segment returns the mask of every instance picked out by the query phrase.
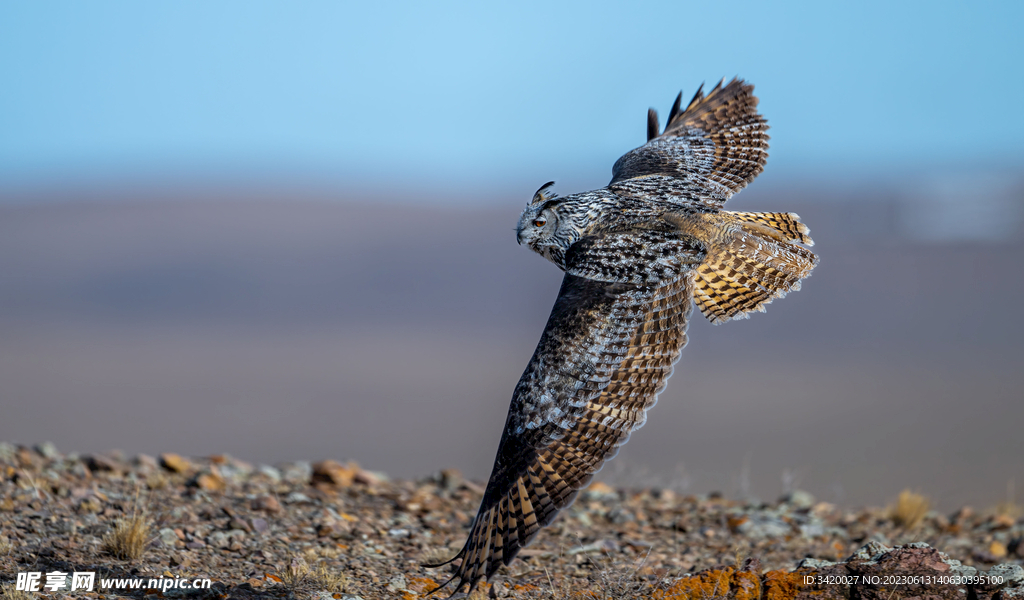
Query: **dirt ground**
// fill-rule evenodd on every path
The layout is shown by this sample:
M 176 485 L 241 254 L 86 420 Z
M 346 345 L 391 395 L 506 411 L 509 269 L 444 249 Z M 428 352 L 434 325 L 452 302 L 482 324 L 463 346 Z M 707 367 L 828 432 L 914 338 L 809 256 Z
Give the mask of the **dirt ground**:
M 445 569 L 425 569 L 420 563 L 447 559 L 459 550 L 481 497 L 482 487 L 449 470 L 419 481 L 401 481 L 335 461 L 254 466 L 224 455 L 201 458 L 62 454 L 48 443 L 34 448 L 0 444 L 0 598 L 77 597 L 357 598 L 421 598 L 448 577 Z M 929 510 L 925 499 L 908 492 L 888 508 L 852 510 L 817 501 L 799 490 L 771 503 L 709 496 L 681 496 L 668 490 L 617 490 L 600 483 L 591 486 L 511 564 L 473 596 L 540 598 L 686 597 L 782 598 L 803 594 L 792 573 L 851 574 L 896 557 L 935 569 L 948 574 L 1004 574 L 1003 587 L 946 587 L 960 596 L 1016 598 L 1016 574 L 1024 560 L 1024 522 L 1018 506 L 1006 505 L 978 511 L 965 507 L 948 516 Z M 53 589 L 27 593 L 15 590 L 18 573 L 54 573 L 95 572 L 97 584 L 102 578 L 146 579 L 140 588 Z M 184 581 L 211 580 L 209 589 L 152 589 L 148 579 Z M 815 597 L 871 597 L 865 589 L 825 587 Z M 713 580 L 716 586 L 693 586 Z

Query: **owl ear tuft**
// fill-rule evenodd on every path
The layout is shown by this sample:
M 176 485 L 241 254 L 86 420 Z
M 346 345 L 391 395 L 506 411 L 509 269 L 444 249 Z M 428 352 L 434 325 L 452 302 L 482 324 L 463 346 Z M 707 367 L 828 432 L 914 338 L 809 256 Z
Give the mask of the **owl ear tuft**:
M 547 193 L 547 190 L 554 185 L 555 181 L 549 181 L 539 188 L 535 193 L 529 205 L 533 205 L 547 201 L 556 197 L 556 194 L 552 193 Z
M 647 141 L 654 139 L 660 135 L 660 125 L 657 111 L 653 108 L 649 108 L 647 115 Z

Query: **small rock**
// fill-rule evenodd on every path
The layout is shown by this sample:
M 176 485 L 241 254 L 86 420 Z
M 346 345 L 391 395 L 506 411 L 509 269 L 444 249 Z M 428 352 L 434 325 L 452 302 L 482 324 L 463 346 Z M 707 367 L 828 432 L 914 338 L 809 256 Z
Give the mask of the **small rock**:
M 80 513 L 94 513 L 99 512 L 102 508 L 101 502 L 93 496 L 89 496 L 80 502 L 77 507 L 77 511 Z
M 179 539 L 174 530 L 170 528 L 164 528 L 159 530 L 158 535 L 161 542 L 166 546 L 173 548 Z
M 836 565 L 837 563 L 825 560 L 810 558 L 805 558 L 797 564 L 797 569 L 805 568 L 816 569 L 820 569 Z
M 780 502 L 789 504 L 795 508 L 800 509 L 809 509 L 815 505 L 815 498 L 808 492 L 801 490 L 795 490 L 780 498 Z
M 993 556 L 997 558 L 1002 558 L 1007 556 L 1008 552 L 1006 545 L 1001 542 L 997 540 L 991 543 L 987 551 Z
M 224 531 L 217 531 L 207 536 L 206 541 L 209 545 L 218 548 L 227 548 L 230 546 L 231 542 L 229 533 Z
M 173 567 L 177 567 L 183 570 L 188 569 L 191 565 L 191 557 L 187 554 L 178 554 L 176 553 L 171 555 L 169 562 L 169 566 Z
M 617 498 L 618 494 L 612 487 L 605 483 L 600 481 L 595 481 L 584 492 L 584 499 L 591 500 L 612 499 Z
M 268 513 L 276 513 L 281 512 L 282 508 L 280 503 L 275 496 L 266 495 L 255 498 L 251 503 L 251 509 L 261 511 Z
M 184 473 L 190 470 L 191 464 L 185 458 L 173 453 L 165 453 L 160 455 L 160 465 L 171 472 L 180 473 Z
M 217 470 L 211 469 L 211 471 L 199 474 L 191 483 L 196 487 L 204 491 L 211 492 L 223 492 L 226 488 L 226 483 Z
M 355 473 L 353 478 L 355 483 L 371 486 L 378 486 L 388 481 L 389 479 L 387 475 L 383 473 L 358 469 Z
M 306 503 L 311 502 L 311 499 L 306 495 L 300 492 L 293 492 L 284 498 L 285 503 L 291 504 L 302 503 Z
M 268 524 L 266 520 L 262 518 L 252 518 L 250 521 L 252 529 L 258 533 L 262 533 L 266 532 L 268 528 Z
M 391 537 L 400 538 L 404 538 L 409 537 L 410 533 L 409 529 L 397 528 L 393 528 L 395 529 L 390 529 L 388 533 Z
M 339 487 L 347 487 L 353 484 L 357 470 L 351 466 L 345 466 L 333 460 L 324 460 L 316 463 L 312 465 L 312 473 L 311 482 L 315 484 L 318 483 L 323 483 Z
M 1024 567 L 1016 564 L 1007 563 L 993 566 L 988 572 L 989 577 L 1001 577 L 1004 582 L 1011 586 L 1019 586 L 1024 584 Z
M 735 529 L 739 534 L 751 539 L 761 539 L 768 538 L 783 537 L 792 533 L 792 529 L 789 524 L 773 516 L 761 514 L 751 514 L 748 519 L 739 524 Z
M 206 543 L 198 539 L 194 539 L 186 544 L 186 548 L 193 550 L 201 549 L 206 547 Z
M 277 483 L 281 481 L 282 475 L 280 470 L 270 465 L 259 465 L 256 470 L 256 474 L 264 476 L 272 482 Z
M 801 536 L 805 538 L 813 538 L 821 536 L 824 534 L 824 527 L 819 523 L 812 522 L 805 524 L 799 526 Z
M 404 575 L 397 575 L 390 580 L 388 584 L 388 589 L 393 592 L 404 591 L 407 587 L 407 582 Z
M 35 447 L 36 452 L 40 454 L 43 457 L 49 460 L 55 460 L 61 458 L 61 456 L 56 447 L 52 442 L 47 441 L 40 444 Z
M 860 560 L 867 561 L 877 560 L 883 555 L 893 549 L 877 541 L 871 541 L 860 549 L 853 555 L 846 560 L 849 561 Z
M 114 461 L 107 457 L 100 455 L 88 455 L 82 460 L 91 472 L 112 472 L 118 470 L 118 466 Z
M 152 456 L 145 454 L 137 454 L 133 460 L 134 465 L 143 473 L 146 474 L 156 471 L 159 467 L 157 460 Z
M 0 442 L 0 462 L 9 463 L 7 464 L 13 463 L 17 450 L 15 446 L 8 442 Z
M 283 465 L 281 468 L 281 475 L 283 480 L 288 483 L 305 483 L 309 481 L 312 475 L 312 468 L 309 462 L 304 461 L 300 461 L 295 463 Z
M 347 532 L 347 528 L 345 528 L 335 521 L 327 521 L 317 525 L 316 529 L 317 537 L 339 539 L 343 534 Z
M 228 463 L 218 466 L 218 470 L 224 479 L 238 483 L 243 481 L 252 473 L 253 469 L 251 465 L 242 461 L 232 458 Z

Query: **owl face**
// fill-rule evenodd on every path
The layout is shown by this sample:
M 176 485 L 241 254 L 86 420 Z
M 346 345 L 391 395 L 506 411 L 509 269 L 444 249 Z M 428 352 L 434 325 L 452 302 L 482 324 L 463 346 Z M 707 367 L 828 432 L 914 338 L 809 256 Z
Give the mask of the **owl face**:
M 560 264 L 560 258 L 564 256 L 565 247 L 561 247 L 565 242 L 558 233 L 559 225 L 559 217 L 556 207 L 547 202 L 528 205 L 521 215 L 516 230 L 518 243 L 527 245 L 534 251 L 555 263 Z

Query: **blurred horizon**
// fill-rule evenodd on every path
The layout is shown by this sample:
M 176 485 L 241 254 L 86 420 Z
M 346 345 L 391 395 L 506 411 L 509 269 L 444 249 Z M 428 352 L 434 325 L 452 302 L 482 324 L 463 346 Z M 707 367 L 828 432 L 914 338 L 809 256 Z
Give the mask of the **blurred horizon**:
M 177 200 L 0 205 L 0 378 L 5 403 L 0 439 L 31 444 L 49 440 L 65 451 L 176 452 L 197 455 L 225 453 L 253 462 L 342 458 L 400 477 L 418 477 L 452 466 L 478 480 L 486 478 L 513 388 L 536 343 L 562 277 L 558 269 L 513 243 L 512 226 L 522 204 L 509 201 L 493 209 L 329 201 L 291 197 L 241 201 Z M 734 210 L 796 210 L 810 226 L 822 263 L 800 291 L 773 303 L 765 314 L 715 328 L 696 314 L 690 325 L 690 343 L 644 429 L 636 433 L 599 479 L 615 483 L 675 487 L 692 493 L 718 491 L 769 498 L 794 485 L 843 505 L 884 504 L 906 486 L 924 492 L 949 511 L 964 503 L 987 507 L 1005 499 L 1006 483 L 1024 478 L 1021 402 L 1024 320 L 1018 316 L 1019 264 L 1024 255 L 1021 186 L 988 209 L 964 212 L 961 204 L 886 194 L 830 200 L 755 188 L 730 201 Z M 997 210 L 1010 201 L 1017 212 Z
M 883 504 L 907 487 L 924 492 L 945 509 L 1004 501 L 1007 482 L 1024 481 L 1023 320 L 1019 306 L 1024 239 L 1024 125 L 1011 103 L 1024 95 L 1019 57 L 1024 55 L 1024 4 L 1011 2 L 730 3 L 645 3 L 391 4 L 101 1 L 55 7 L 37 3 L 0 4 L 0 440 L 34 444 L 52 440 L 61 451 L 226 454 L 257 463 L 334 457 L 407 478 L 454 466 L 474 479 L 486 479 L 512 390 L 540 335 L 560 280 L 559 270 L 515 244 L 511 233 L 521 208 L 541 184 L 552 179 L 561 195 L 605 186 L 616 158 L 644 142 L 647 107 L 666 117 L 675 96 L 735 75 L 753 83 L 773 136 L 766 172 L 727 205 L 730 210 L 797 211 L 811 228 L 822 263 L 802 289 L 747 320 L 713 328 L 697 315 L 676 373 L 646 425 L 600 477 L 608 481 L 772 497 L 791 485 L 844 505 Z

